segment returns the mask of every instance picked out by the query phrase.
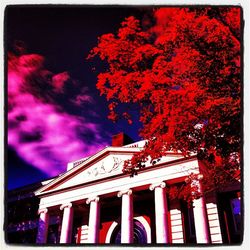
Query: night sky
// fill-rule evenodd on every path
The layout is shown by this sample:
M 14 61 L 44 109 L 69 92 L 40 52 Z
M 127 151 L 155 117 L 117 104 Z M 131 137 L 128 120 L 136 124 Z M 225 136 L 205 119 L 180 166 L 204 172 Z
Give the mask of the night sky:
M 133 15 L 141 19 L 145 13 L 145 9 L 132 8 L 100 7 L 44 7 L 13 6 L 6 9 L 5 16 L 5 52 L 11 55 L 8 60 L 8 75 L 6 83 L 8 94 L 8 146 L 6 145 L 7 158 L 5 171 L 8 190 L 56 176 L 66 170 L 67 162 L 79 159 L 92 154 L 106 146 L 111 144 L 111 136 L 122 131 L 129 135 L 133 140 L 139 140 L 138 131 L 140 124 L 136 122 L 129 126 L 125 120 L 114 124 L 107 119 L 108 110 L 105 98 L 100 96 L 95 86 L 97 73 L 105 70 L 106 64 L 97 59 L 91 60 L 85 60 L 90 51 L 97 43 L 98 36 L 103 34 L 117 31 L 121 22 L 126 17 Z

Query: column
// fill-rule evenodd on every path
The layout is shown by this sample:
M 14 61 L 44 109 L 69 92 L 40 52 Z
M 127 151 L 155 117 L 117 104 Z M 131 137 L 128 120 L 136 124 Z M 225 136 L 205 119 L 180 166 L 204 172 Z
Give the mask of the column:
M 121 232 L 121 243 L 133 243 L 133 207 L 132 190 L 128 189 L 130 190 L 122 191 L 118 192 L 118 197 L 122 197 L 122 205 Z
M 40 209 L 38 210 L 38 214 L 40 215 L 38 227 L 38 231 L 36 241 L 36 243 L 43 244 L 47 242 L 48 227 L 49 223 L 49 218 L 48 209 L 46 208 L 44 209 Z
M 91 198 L 87 199 L 86 203 L 89 204 L 90 204 L 89 223 L 88 238 L 88 243 L 98 243 L 99 241 L 99 236 L 100 218 L 100 208 L 99 197 L 93 197 L 95 198 Z
M 160 182 L 162 183 L 153 184 L 149 187 L 152 192 L 154 189 L 155 203 L 155 214 L 156 234 L 156 242 L 159 243 L 169 243 L 168 227 L 168 223 L 167 216 L 168 216 L 167 211 L 167 209 L 166 188 L 165 190 L 166 185 L 164 182 Z
M 208 244 L 211 243 L 210 236 L 209 228 L 208 219 L 205 201 L 203 194 L 199 199 L 195 199 L 193 202 L 193 208 L 194 220 L 196 235 L 196 242 L 199 243 L 204 243 Z M 200 181 L 203 177 L 202 175 L 199 175 L 197 180 L 192 180 L 191 186 L 197 186 L 198 191 L 202 194 L 202 189 Z
M 69 204 L 65 204 L 61 205 L 60 210 L 63 210 L 63 217 L 61 231 L 60 239 L 60 243 L 71 243 L 72 232 L 73 220 L 73 210 L 72 203 L 67 203 Z

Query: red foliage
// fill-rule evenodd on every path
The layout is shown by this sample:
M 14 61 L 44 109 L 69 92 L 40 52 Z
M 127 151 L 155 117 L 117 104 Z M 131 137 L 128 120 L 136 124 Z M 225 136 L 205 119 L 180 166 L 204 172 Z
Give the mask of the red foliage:
M 108 62 L 109 67 L 107 71 L 98 75 L 97 87 L 100 91 L 101 95 L 105 95 L 110 104 L 110 117 L 113 121 L 119 118 L 115 108 L 123 103 L 139 104 L 140 110 L 140 117 L 143 127 L 140 133 L 141 137 L 148 140 L 144 150 L 125 163 L 123 171 L 135 175 L 139 169 L 144 167 L 144 163 L 149 159 L 153 162 L 171 150 L 180 151 L 186 156 L 195 152 L 207 167 L 203 182 L 208 191 L 218 186 L 218 182 L 222 186 L 235 178 L 235 172 L 239 171 L 240 143 L 240 111 L 241 92 L 240 67 L 240 11 L 239 7 L 229 7 L 207 8 L 160 8 L 154 11 L 151 26 L 143 29 L 136 17 L 130 17 L 125 20 L 116 34 L 106 34 L 101 36 L 98 41 L 98 45 L 92 50 L 89 57 L 97 56 Z M 125 109 L 124 117 L 132 123 L 129 111 Z

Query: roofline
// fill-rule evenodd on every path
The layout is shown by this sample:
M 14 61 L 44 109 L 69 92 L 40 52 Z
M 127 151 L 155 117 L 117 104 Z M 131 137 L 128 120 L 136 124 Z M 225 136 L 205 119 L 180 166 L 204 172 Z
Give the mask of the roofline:
M 66 178 L 71 175 L 74 174 L 84 167 L 84 166 L 89 164 L 93 162 L 99 158 L 102 157 L 107 154 L 114 152 L 129 153 L 134 153 L 139 152 L 143 149 L 141 148 L 137 147 L 132 148 L 118 147 L 113 147 L 109 146 L 99 151 L 95 154 L 86 159 L 86 160 L 77 166 L 65 172 L 56 178 L 46 185 L 40 188 L 36 191 L 34 192 L 36 196 L 37 195 L 43 191 L 48 188 L 50 188 L 58 184 L 65 178 Z
M 45 190 L 49 188 L 51 188 L 58 184 L 62 182 L 63 179 L 67 178 L 67 177 L 77 173 L 80 170 L 84 169 L 84 166 L 88 165 L 93 162 L 107 154 L 114 153 L 135 153 L 139 152 L 144 148 L 140 147 L 115 147 L 109 146 L 99 151 L 93 155 L 89 157 L 83 162 L 77 166 L 65 172 L 50 182 L 46 185 L 43 186 L 36 191 L 34 192 L 36 196 L 38 195 Z M 170 151 L 166 153 L 168 154 L 177 155 L 181 155 L 181 153 L 179 152 L 172 152 Z
M 153 165 L 152 165 L 149 167 L 141 169 L 138 170 L 138 174 L 141 172 L 147 172 L 155 169 L 160 168 L 163 166 L 168 166 L 173 164 L 177 164 L 181 162 L 188 162 L 198 158 L 195 156 L 197 155 L 192 155 L 192 156 L 180 158 L 181 159 L 177 159 L 167 162 L 163 162 Z M 108 176 L 102 179 L 92 180 L 82 184 L 77 184 L 76 186 L 72 187 L 69 188 L 69 189 L 75 188 L 86 184 L 87 185 L 94 184 L 92 183 L 98 182 L 98 183 L 103 181 L 104 180 L 111 179 L 123 176 L 127 176 L 131 175 L 127 173 L 126 174 L 122 173 L 117 174 L 119 175 L 112 176 Z M 37 195 L 41 195 L 41 196 L 59 192 L 61 192 L 68 189 L 68 186 L 64 188 L 59 190 L 51 190 L 45 191 L 42 195 L 41 193 Z

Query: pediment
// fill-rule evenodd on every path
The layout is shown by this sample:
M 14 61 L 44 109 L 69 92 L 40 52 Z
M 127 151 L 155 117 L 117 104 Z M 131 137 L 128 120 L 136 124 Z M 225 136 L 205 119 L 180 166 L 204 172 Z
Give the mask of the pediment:
M 108 147 L 90 157 L 86 159 L 79 164 L 76 164 L 76 166 L 57 177 L 47 184 L 35 192 L 36 195 L 40 195 L 65 189 L 75 187 L 73 186 L 83 185 L 95 181 L 112 177 L 123 174 L 122 170 L 124 161 L 130 159 L 134 153 L 139 152 L 142 148 L 114 147 Z M 159 163 L 165 162 L 169 162 L 183 157 L 179 154 L 171 154 L 173 153 L 163 157 Z

